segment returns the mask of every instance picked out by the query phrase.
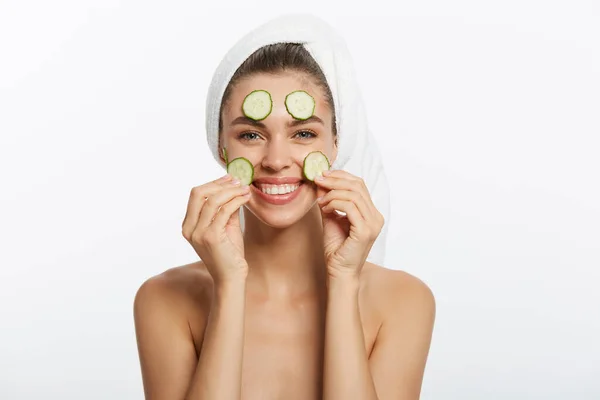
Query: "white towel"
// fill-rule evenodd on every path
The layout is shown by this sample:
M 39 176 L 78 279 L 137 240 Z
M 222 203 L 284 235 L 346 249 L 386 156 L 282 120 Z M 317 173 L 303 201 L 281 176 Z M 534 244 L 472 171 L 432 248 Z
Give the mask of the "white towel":
M 387 229 L 390 217 L 389 189 L 378 147 L 368 127 L 361 95 L 355 76 L 352 59 L 344 41 L 325 21 L 311 14 L 303 13 L 296 13 L 281 16 L 264 23 L 248 33 L 235 44 L 225 56 L 217 68 L 209 87 L 206 106 L 206 129 L 208 143 L 215 159 L 221 164 L 218 149 L 218 131 L 220 107 L 223 94 L 230 80 L 237 69 L 253 52 L 266 45 L 275 43 L 286 42 L 302 43 L 318 63 L 323 71 L 333 95 L 338 136 L 338 156 L 331 168 L 342 169 L 354 175 L 362 177 L 366 184 L 376 207 L 384 216 L 386 223 L 370 252 L 368 260 L 379 265 L 384 264 Z

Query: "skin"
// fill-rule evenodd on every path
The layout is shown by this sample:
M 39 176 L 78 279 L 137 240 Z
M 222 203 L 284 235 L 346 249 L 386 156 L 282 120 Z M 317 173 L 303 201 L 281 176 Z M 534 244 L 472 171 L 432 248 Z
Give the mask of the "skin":
M 384 222 L 371 200 L 362 180 L 344 171 L 331 171 L 324 179 L 300 186 L 299 196 L 289 204 L 278 206 L 266 203 L 248 187 L 233 184 L 230 176 L 193 188 L 182 228 L 183 234 L 203 261 L 172 268 L 145 281 L 138 290 L 134 303 L 135 326 L 146 399 L 328 399 L 418 399 L 431 340 L 435 316 L 435 301 L 430 289 L 421 281 L 408 273 L 368 263 L 365 259 Z M 230 160 L 242 155 L 255 165 L 255 177 L 302 177 L 302 161 L 308 152 L 319 149 L 333 161 L 338 154 L 331 128 L 332 115 L 320 89 L 298 73 L 256 74 L 239 82 L 223 112 L 222 146 L 226 146 Z M 241 114 L 241 105 L 245 96 L 257 87 L 269 91 L 275 101 L 272 113 L 261 122 L 264 126 L 231 123 Z M 317 100 L 315 113 L 324 123 L 312 121 L 292 127 L 287 125 L 295 121 L 286 111 L 283 101 L 287 94 L 298 89 L 306 90 Z M 244 206 L 245 234 L 242 238 L 236 210 Z M 333 209 L 345 212 L 346 218 L 337 217 Z

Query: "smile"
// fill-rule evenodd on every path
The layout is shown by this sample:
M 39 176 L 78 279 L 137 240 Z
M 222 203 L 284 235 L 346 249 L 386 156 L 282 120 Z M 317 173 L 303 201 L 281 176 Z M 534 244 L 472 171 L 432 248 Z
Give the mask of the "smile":
M 291 184 L 283 184 L 277 185 L 260 183 L 256 182 L 251 185 L 252 192 L 258 194 L 259 198 L 271 204 L 280 205 L 288 204 L 297 197 L 301 190 L 299 190 L 304 183 L 300 182 Z
M 256 184 L 255 186 L 259 189 L 264 193 L 272 195 L 280 195 L 289 193 L 293 192 L 299 188 L 300 184 L 285 184 L 281 185 L 263 184 Z

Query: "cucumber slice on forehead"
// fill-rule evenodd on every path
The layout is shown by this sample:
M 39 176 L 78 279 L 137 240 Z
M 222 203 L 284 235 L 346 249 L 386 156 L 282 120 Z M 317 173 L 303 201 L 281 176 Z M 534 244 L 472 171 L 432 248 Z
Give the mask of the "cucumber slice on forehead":
M 303 167 L 303 171 L 305 176 L 308 180 L 313 181 L 318 176 L 322 175 L 323 171 L 330 169 L 330 164 L 328 159 L 325 154 L 319 151 L 315 151 L 310 153 L 305 157 Z
M 270 93 L 264 90 L 255 90 L 246 96 L 242 104 L 242 108 L 244 115 L 256 121 L 264 119 L 271 113 L 273 104 L 272 99 Z
M 243 185 L 249 185 L 253 182 L 254 170 L 253 166 L 249 160 L 243 157 L 236 158 L 227 164 L 227 173 L 239 180 Z
M 314 114 L 315 106 L 315 102 L 314 98 L 305 91 L 299 90 L 291 93 L 286 96 L 285 101 L 285 105 L 288 112 L 293 118 L 301 120 L 305 120 L 309 118 Z

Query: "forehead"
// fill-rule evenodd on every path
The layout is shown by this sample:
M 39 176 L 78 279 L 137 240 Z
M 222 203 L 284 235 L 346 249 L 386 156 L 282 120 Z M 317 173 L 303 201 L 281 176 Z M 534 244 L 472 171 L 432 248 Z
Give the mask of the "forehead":
M 310 94 L 315 100 L 316 105 L 315 114 L 322 116 L 331 115 L 331 111 L 328 108 L 322 88 L 315 84 L 311 78 L 305 73 L 293 71 L 287 71 L 275 74 L 267 73 L 262 73 L 254 74 L 239 81 L 234 87 L 227 105 L 223 111 L 225 119 L 232 119 L 242 114 L 241 106 L 246 96 L 254 90 L 265 90 L 269 92 L 272 98 L 273 104 L 273 112 L 282 107 L 285 110 L 284 100 L 287 95 L 292 92 L 298 90 L 304 90 Z

